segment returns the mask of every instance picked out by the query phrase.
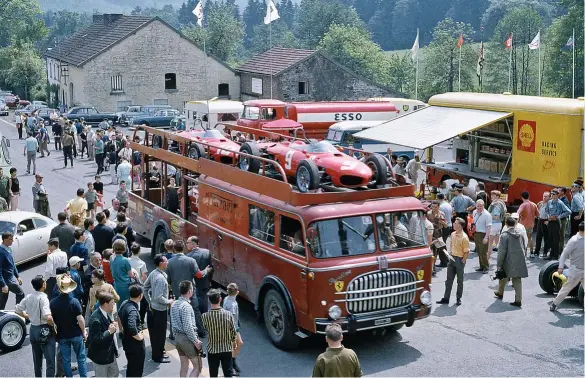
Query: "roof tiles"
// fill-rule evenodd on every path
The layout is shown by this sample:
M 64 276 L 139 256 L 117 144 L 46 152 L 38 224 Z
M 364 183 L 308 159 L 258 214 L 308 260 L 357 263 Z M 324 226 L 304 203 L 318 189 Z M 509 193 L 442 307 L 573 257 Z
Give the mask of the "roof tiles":
M 242 72 L 263 74 L 264 75 L 276 75 L 303 60 L 316 53 L 316 50 L 308 50 L 278 47 L 274 47 L 271 49 L 253 57 L 245 63 L 236 68 L 236 71 Z

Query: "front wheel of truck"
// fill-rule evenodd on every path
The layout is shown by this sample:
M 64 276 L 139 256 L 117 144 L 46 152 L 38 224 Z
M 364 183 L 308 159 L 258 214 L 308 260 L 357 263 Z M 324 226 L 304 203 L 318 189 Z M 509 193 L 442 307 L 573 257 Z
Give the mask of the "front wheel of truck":
M 263 303 L 263 315 L 266 328 L 273 343 L 278 347 L 284 349 L 295 349 L 300 341 L 300 338 L 296 336 L 294 330 L 296 326 L 292 322 L 292 316 L 287 309 L 281 294 L 274 289 L 270 289 L 265 296 Z
M 154 243 L 152 244 L 151 251 L 151 257 L 153 258 L 158 254 L 164 254 L 165 252 L 164 243 L 168 238 L 165 231 L 162 229 L 157 232 Z

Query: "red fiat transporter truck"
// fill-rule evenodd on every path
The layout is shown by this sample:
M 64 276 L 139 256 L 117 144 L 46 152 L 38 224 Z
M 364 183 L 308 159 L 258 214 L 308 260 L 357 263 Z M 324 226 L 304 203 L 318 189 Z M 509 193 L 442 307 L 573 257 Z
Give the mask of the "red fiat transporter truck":
M 152 164 L 161 165 L 160 171 L 165 178 L 171 165 L 177 170 L 180 204 L 176 212 L 165 210 L 164 202 L 169 189 L 167 181 L 152 187 L 147 179 L 133 185 L 129 198 L 129 211 L 135 231 L 152 242 L 152 254 L 163 253 L 165 239 L 185 240 L 189 236 L 198 235 L 201 246 L 210 250 L 214 269 L 213 284 L 224 287 L 233 282 L 237 283 L 243 297 L 253 303 L 274 344 L 282 348 L 295 348 L 300 339 L 316 333 L 323 334 L 328 324 L 339 323 L 346 333 L 376 331 L 378 336 L 398 329 L 404 325 L 408 327 L 430 314 L 432 257 L 425 234 L 422 220 L 423 204 L 413 196 L 414 186 L 389 184 L 380 188 L 370 189 L 366 188 L 328 191 L 324 188 L 301 194 L 288 180 L 282 166 L 273 160 L 238 152 L 239 159 L 258 160 L 264 167 L 257 173 L 240 169 L 238 162 L 227 164 L 211 160 L 202 155 L 198 160 L 186 156 L 192 143 L 206 144 L 149 127 L 138 127 L 137 132 L 145 131 L 144 144 L 131 143 L 131 148 L 142 153 L 141 170 L 147 178 Z M 282 179 L 267 178 L 264 173 L 269 165 L 282 172 Z M 174 140 L 181 148 L 167 149 Z
M 262 124 L 283 118 L 291 119 L 303 125 L 307 138 L 324 139 L 328 132 L 328 128 L 335 123 L 343 121 L 385 121 L 395 118 L 398 113 L 394 105 L 388 101 L 359 101 L 337 102 L 305 102 L 287 103 L 277 100 L 252 100 L 244 103 L 244 108 L 241 118 L 237 121 L 238 125 L 262 130 Z

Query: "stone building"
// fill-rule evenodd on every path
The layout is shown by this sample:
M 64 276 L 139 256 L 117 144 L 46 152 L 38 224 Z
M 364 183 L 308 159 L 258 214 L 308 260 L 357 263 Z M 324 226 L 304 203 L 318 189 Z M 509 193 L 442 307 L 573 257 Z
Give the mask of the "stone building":
M 372 97 L 404 97 L 406 96 L 387 87 L 375 83 L 361 76 L 328 57 L 321 51 L 275 47 L 270 50 L 255 56 L 235 70 L 240 74 L 241 95 L 242 101 L 254 99 L 278 99 L 286 102 L 299 101 L 333 101 L 366 99 Z
M 88 28 L 77 33 L 45 53 L 49 84 L 59 85 L 58 101 L 70 107 L 81 104 L 94 106 L 102 112 L 119 110 L 128 105 L 167 104 L 182 111 L 185 102 L 191 100 L 202 100 L 215 97 L 239 99 L 239 75 L 225 63 L 208 54 L 207 59 L 202 49 L 158 17 L 128 16 L 117 14 L 93 15 L 93 22 Z

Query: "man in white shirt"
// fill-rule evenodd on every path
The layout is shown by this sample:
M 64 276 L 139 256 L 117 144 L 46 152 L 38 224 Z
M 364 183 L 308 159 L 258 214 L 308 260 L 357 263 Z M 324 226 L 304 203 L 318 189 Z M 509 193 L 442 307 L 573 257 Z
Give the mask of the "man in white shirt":
M 68 265 L 68 258 L 67 253 L 59 249 L 59 238 L 53 238 L 48 241 L 48 252 L 46 266 L 45 264 L 44 278 L 46 281 L 46 288 L 45 292 L 49 300 L 52 298 L 52 294 L 56 283 L 57 268 L 66 268 Z
M 585 256 L 585 248 L 584 239 L 585 223 L 581 222 L 578 227 L 578 232 L 572 237 L 568 241 L 560 257 L 558 273 L 562 275 L 566 260 L 570 260 L 570 268 L 569 268 L 567 280 L 562 287 L 557 296 L 553 301 L 550 307 L 550 311 L 555 311 L 557 307 L 576 286 L 585 281 L 585 270 L 584 266 Z
M 95 242 L 93 236 L 91 232 L 94 228 L 94 222 L 93 218 L 86 218 L 84 221 L 84 230 L 85 240 L 83 243 L 87 248 L 90 255 L 95 251 Z
M 394 213 L 394 235 L 402 237 L 402 238 L 411 239 L 408 230 L 404 224 L 400 222 L 400 214 L 396 213 Z
M 445 214 L 447 226 L 442 229 L 442 236 L 444 243 L 450 235 L 452 231 L 452 226 L 453 208 L 447 200 L 446 194 L 440 193 L 437 194 L 437 198 L 440 202 L 439 206 L 439 210 Z

